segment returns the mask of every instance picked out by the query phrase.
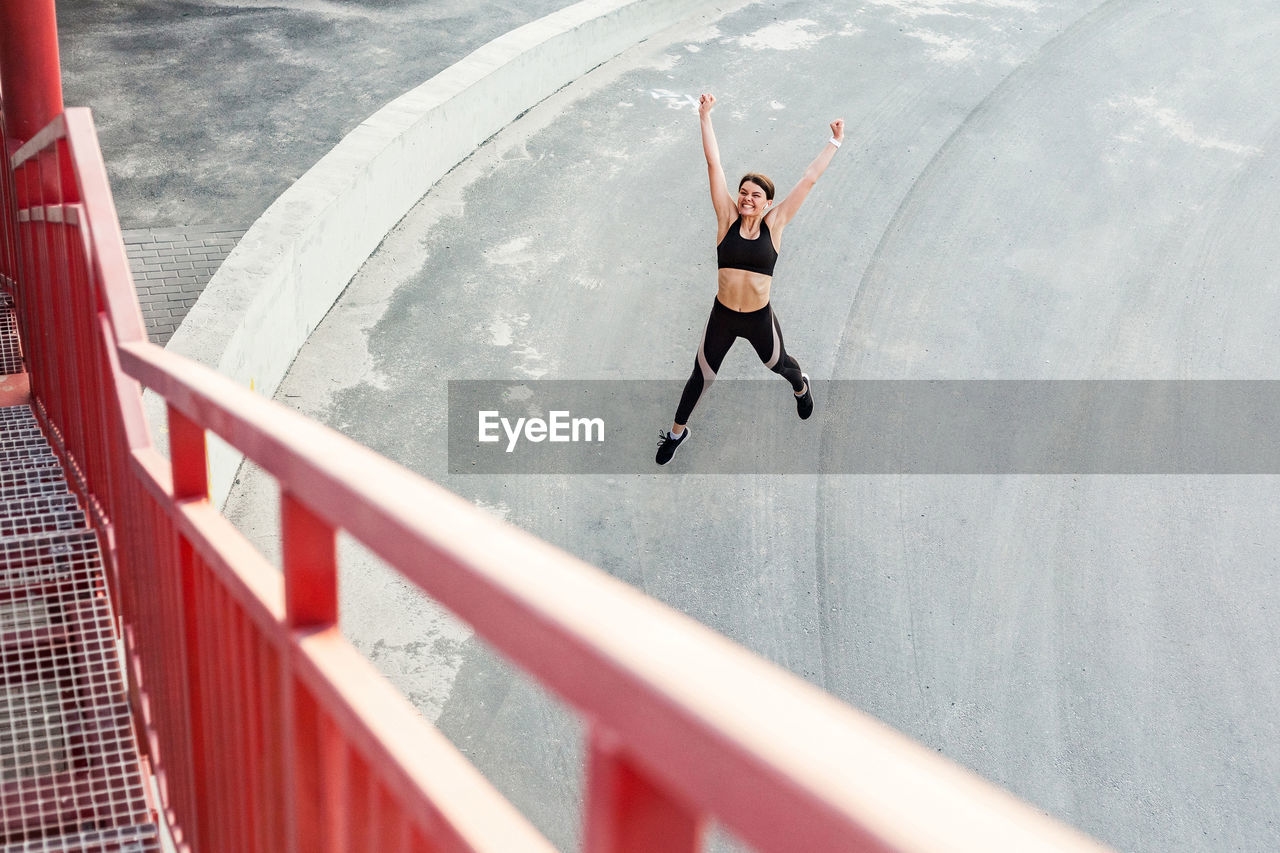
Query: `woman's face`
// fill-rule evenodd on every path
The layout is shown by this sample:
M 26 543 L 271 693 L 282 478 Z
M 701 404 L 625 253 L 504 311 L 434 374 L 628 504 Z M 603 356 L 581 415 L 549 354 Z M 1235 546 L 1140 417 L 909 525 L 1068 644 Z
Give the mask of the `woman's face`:
M 763 188 L 750 181 L 746 181 L 740 186 L 738 194 L 738 211 L 740 215 L 761 215 L 766 211 L 770 203 Z

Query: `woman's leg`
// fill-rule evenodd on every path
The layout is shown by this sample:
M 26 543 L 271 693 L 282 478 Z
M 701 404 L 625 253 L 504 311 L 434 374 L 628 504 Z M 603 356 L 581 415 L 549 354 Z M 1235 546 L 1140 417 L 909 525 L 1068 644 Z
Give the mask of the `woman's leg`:
M 737 336 L 731 321 L 733 312 L 721 305 L 718 300 L 714 304 L 696 354 L 692 372 L 684 388 L 676 413 L 672 432 L 678 434 L 682 431 L 702 395 L 714 380 L 723 360 Z
M 783 338 L 778 321 L 769 305 L 757 312 L 752 312 L 761 315 L 753 319 L 749 340 L 759 357 L 766 367 L 785 378 L 792 386 L 794 393 L 800 395 L 806 391 L 806 383 L 799 365 L 795 358 L 786 352 Z

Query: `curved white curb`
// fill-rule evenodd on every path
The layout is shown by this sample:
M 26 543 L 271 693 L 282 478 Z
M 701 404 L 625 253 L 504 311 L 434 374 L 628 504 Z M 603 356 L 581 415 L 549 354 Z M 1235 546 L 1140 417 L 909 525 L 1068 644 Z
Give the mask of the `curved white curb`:
M 216 273 L 167 346 L 269 396 L 273 395 L 304 342 L 375 248 L 438 179 L 521 113 L 603 62 L 709 4 L 706 0 L 586 0 L 502 35 L 383 108 L 362 123 L 287 190 L 255 222 Z M 242 457 L 220 442 L 210 443 L 211 497 L 221 506 L 229 492 Z

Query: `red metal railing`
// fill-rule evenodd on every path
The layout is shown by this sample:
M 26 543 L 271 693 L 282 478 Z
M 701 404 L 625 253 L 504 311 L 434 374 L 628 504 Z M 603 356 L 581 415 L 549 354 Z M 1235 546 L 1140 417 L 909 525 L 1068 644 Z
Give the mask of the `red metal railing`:
M 759 850 L 1088 850 L 1097 846 L 952 764 L 597 570 L 503 523 L 340 435 L 147 342 L 89 114 L 72 108 L 14 155 L 18 295 L 36 405 L 83 477 L 113 572 L 133 678 L 135 711 L 158 777 L 166 818 L 180 846 L 197 851 L 441 850 L 538 851 L 552 848 L 344 639 L 338 630 L 336 531 L 343 529 L 467 622 L 489 643 L 575 707 L 589 724 L 584 842 L 588 851 L 692 851 L 700 848 L 701 826 L 713 816 Z M 211 430 L 277 478 L 281 494 L 284 573 L 277 572 L 214 508 L 207 498 L 205 430 Z M 168 402 L 170 462 L 152 446 L 143 416 L 139 383 Z
M 17 241 L 15 212 L 17 208 L 14 192 L 11 171 L 6 161 L 4 168 L 0 168 L 0 287 L 11 289 L 16 276 L 17 265 L 16 254 Z M 2 100 L 0 100 L 0 154 L 7 155 L 7 136 L 5 132 L 5 119 Z

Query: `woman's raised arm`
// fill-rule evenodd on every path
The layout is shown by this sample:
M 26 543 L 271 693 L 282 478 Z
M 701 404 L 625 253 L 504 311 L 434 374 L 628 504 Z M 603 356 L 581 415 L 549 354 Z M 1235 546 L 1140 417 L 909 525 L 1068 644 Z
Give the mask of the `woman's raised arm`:
M 708 176 L 712 200 L 718 219 L 724 227 L 731 222 L 736 210 L 736 206 L 733 196 L 729 193 L 711 120 L 710 113 L 716 98 L 710 94 L 702 94 L 699 101 L 699 114 L 703 147 L 708 169 Z
M 831 138 L 807 169 L 799 182 L 773 210 L 771 214 L 770 227 L 775 233 L 781 230 L 796 214 L 819 177 L 823 174 L 843 141 L 844 131 L 844 119 L 837 119 L 830 124 Z

